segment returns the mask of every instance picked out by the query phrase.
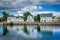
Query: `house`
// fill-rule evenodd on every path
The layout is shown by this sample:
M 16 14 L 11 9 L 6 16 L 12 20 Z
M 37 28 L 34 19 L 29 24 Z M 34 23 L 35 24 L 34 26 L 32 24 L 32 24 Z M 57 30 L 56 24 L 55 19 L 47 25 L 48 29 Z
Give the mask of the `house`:
M 54 17 L 54 21 L 52 22 L 60 22 L 60 17 Z
M 14 17 L 10 16 L 12 17 L 7 17 L 7 22 L 24 22 L 23 18 L 21 17 L 20 17 L 12 16 Z
M 30 15 L 27 17 L 27 21 L 25 22 L 34 22 L 34 17 Z
M 52 13 L 46 13 L 44 14 L 40 14 L 40 22 L 53 22 L 53 17 L 52 19 L 53 15 Z

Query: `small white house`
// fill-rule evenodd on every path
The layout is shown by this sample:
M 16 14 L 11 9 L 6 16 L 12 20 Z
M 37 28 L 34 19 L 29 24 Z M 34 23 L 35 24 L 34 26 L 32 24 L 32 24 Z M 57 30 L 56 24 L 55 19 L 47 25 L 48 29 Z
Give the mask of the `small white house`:
M 53 17 L 52 13 L 47 13 L 45 14 L 41 14 L 40 17 L 40 22 L 53 22 L 53 18 L 51 17 Z
M 7 22 L 24 22 L 23 18 L 21 17 L 8 17 L 7 20 Z
M 27 17 L 27 21 L 25 22 L 34 22 L 34 17 L 30 15 Z

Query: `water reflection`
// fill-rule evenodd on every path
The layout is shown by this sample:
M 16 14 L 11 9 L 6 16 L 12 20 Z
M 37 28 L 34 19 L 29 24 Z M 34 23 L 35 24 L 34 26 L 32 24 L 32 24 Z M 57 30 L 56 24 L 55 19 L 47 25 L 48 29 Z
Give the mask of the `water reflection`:
M 24 32 L 28 34 L 29 34 L 29 33 L 27 29 L 27 25 L 24 24 Z
M 37 31 L 40 32 L 40 27 L 41 26 L 37 25 Z
M 58 26 L 39 26 L 39 25 L 24 25 L 24 26 L 23 25 L 19 25 L 19 26 L 12 26 L 12 27 L 11 26 L 6 26 L 6 27 L 5 26 L 2 26 L 0 27 L 0 35 L 5 35 L 6 36 L 6 35 L 10 37 L 12 36 L 20 40 L 20 39 L 23 39 L 23 36 L 25 39 L 28 39 L 30 38 L 35 40 L 36 39 L 36 40 L 44 39 L 44 38 L 57 38 L 57 37 L 60 37 L 60 31 L 59 30 L 60 30 L 60 26 L 59 27 Z M 57 30 L 57 31 L 56 31 Z M 7 34 L 8 34 L 8 35 Z
M 7 28 L 8 27 L 3 27 L 3 35 L 7 35 L 9 32 Z

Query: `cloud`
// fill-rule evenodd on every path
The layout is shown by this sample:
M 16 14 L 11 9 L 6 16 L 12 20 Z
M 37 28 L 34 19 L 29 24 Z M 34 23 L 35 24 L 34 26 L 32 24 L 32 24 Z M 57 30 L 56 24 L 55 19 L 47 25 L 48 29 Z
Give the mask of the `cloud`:
M 53 16 L 60 16 L 60 12 L 50 11 L 34 11 L 36 12 L 31 12 L 32 15 L 35 16 L 38 14 L 40 14 L 45 13 L 43 14 L 49 13 L 53 13 Z
M 23 14 L 23 11 L 17 11 L 17 13 L 13 15 L 16 16 L 23 16 L 22 12 Z
M 60 4 L 60 0 L 0 0 L 0 9 L 21 9 L 21 8 L 26 6 L 33 5 L 43 4 L 47 3 L 48 4 Z
M 22 11 L 31 11 L 42 10 L 44 8 L 41 6 L 27 6 L 23 8 L 22 7 Z

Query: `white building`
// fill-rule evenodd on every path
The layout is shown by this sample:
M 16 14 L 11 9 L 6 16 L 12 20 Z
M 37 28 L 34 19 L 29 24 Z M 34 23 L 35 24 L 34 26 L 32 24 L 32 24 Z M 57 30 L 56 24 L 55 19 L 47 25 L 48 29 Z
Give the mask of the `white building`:
M 27 17 L 27 21 L 25 22 L 34 22 L 34 17 L 30 15 Z
M 24 22 L 23 18 L 21 17 L 8 17 L 7 20 L 7 22 Z
M 41 14 L 40 17 L 40 22 L 53 22 L 53 18 L 51 17 L 53 17 L 52 13 L 47 13 L 45 14 Z

